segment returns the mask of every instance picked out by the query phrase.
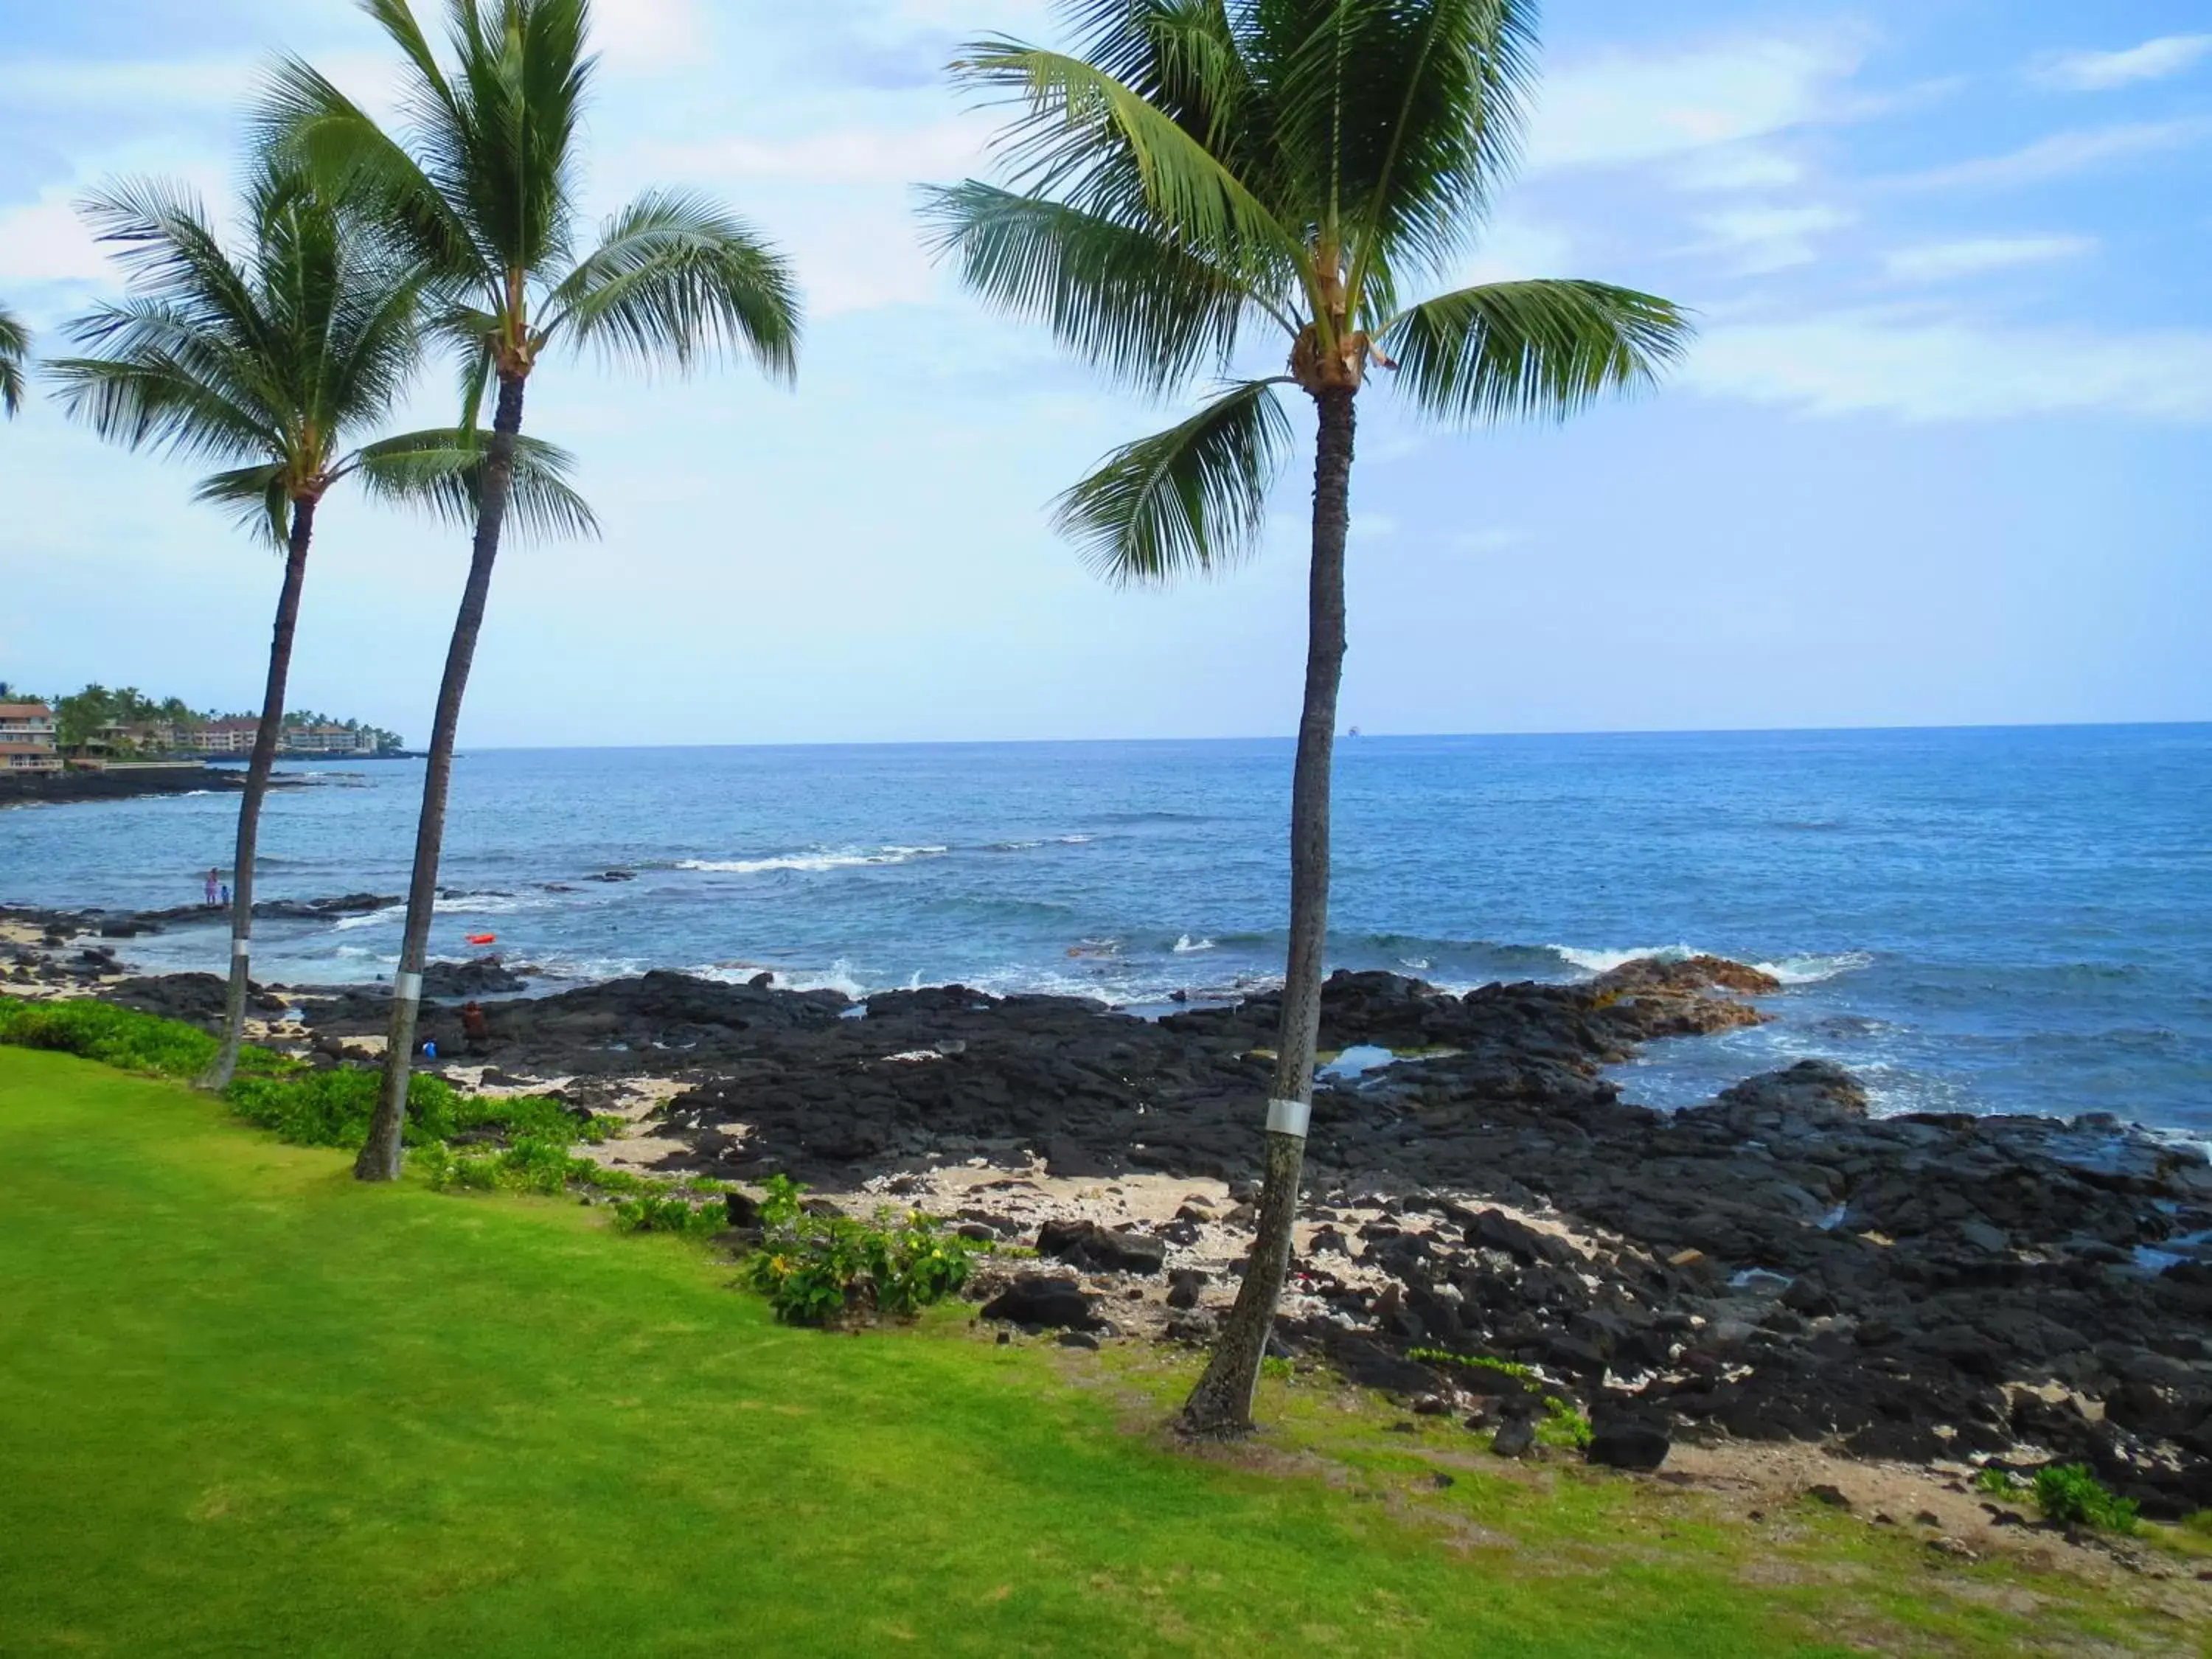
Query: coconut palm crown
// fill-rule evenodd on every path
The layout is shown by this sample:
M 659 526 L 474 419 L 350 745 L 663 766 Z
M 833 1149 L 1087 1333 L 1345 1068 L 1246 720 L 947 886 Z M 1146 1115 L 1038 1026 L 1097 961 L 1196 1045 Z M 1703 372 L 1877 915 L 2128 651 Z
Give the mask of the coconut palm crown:
M 1308 668 L 1293 787 L 1291 938 L 1258 1238 L 1235 1308 L 1182 1421 L 1196 1434 L 1243 1431 L 1286 1264 L 1316 1058 L 1327 915 L 1330 763 L 1345 637 L 1343 577 L 1356 398 L 1376 379 L 1423 415 L 1451 426 L 1568 416 L 1604 393 L 1646 385 L 1686 344 L 1686 319 L 1663 299 L 1591 281 L 1524 281 L 1463 286 L 1411 298 L 1463 264 L 1515 161 L 1534 70 L 1534 0 L 1065 0 L 1073 49 L 1059 52 L 994 36 L 963 48 L 951 72 L 972 94 L 1010 107 L 997 183 L 973 180 L 931 191 L 923 207 L 940 255 L 992 307 L 1042 322 L 1066 344 L 1115 377 L 1155 394 L 1177 393 L 1206 374 L 1227 378 L 1188 419 L 1117 449 L 1058 500 L 1057 525 L 1109 579 L 1150 583 L 1214 568 L 1256 545 L 1272 485 L 1295 436 L 1279 392 L 1293 387 L 1314 402 L 1317 433 Z M 1273 343 L 1277 372 L 1240 374 Z
M 246 1005 L 258 818 L 282 728 L 293 641 L 317 511 L 329 491 L 349 479 L 371 496 L 425 506 L 450 519 L 473 520 L 485 456 L 475 433 L 434 430 L 377 437 L 418 365 L 421 276 L 296 168 L 276 164 L 256 173 L 242 204 L 245 249 L 234 258 L 191 194 L 154 181 L 120 185 L 88 199 L 81 210 L 129 277 L 129 295 L 76 319 L 68 332 L 83 353 L 51 364 L 64 407 L 109 441 L 228 465 L 201 481 L 197 498 L 228 510 L 285 557 L 258 730 L 240 808 L 234 862 L 229 985 L 222 1042 L 203 1083 L 222 1088 L 236 1065 Z M 565 481 L 566 457 L 542 443 L 518 453 L 516 501 L 526 523 L 547 531 L 589 532 L 592 514 Z
M 30 349 L 30 334 L 27 327 L 4 307 L 0 307 L 0 414 L 12 416 L 20 411 L 24 389 L 24 367 Z
M 579 233 L 580 127 L 593 74 L 588 0 L 447 0 L 447 58 L 442 61 L 406 0 L 362 0 L 400 56 L 402 131 L 390 135 L 311 64 L 289 58 L 276 68 L 258 118 L 264 143 L 367 199 L 389 236 L 431 274 L 433 331 L 460 350 L 468 426 L 495 379 L 498 391 L 472 551 L 434 719 L 380 1106 L 355 1170 L 365 1181 L 397 1177 L 456 731 L 500 542 L 508 471 L 529 376 L 556 344 L 682 368 L 728 350 L 748 356 L 773 379 L 793 376 L 799 331 L 797 289 L 787 262 L 744 224 L 708 201 L 679 191 L 650 190 L 611 217 L 589 244 Z

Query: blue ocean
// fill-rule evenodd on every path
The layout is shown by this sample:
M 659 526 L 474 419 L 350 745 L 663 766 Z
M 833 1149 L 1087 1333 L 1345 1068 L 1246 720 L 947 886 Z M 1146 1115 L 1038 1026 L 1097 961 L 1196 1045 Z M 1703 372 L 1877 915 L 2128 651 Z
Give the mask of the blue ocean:
M 1621 1074 L 1630 1097 L 1662 1107 L 1692 1103 L 1735 1079 L 1809 1054 L 1833 1057 L 1866 1077 L 1881 1109 L 2115 1114 L 2212 1136 L 2212 726 L 1345 739 L 1339 750 L 1332 954 L 1335 965 L 1396 969 L 1455 988 L 1498 978 L 1571 978 L 1651 951 L 1712 951 L 1766 965 L 1789 986 L 1765 1028 L 1665 1045 Z M 1281 970 L 1290 743 L 1259 741 L 480 751 L 458 764 L 434 954 L 462 957 L 482 933 L 508 963 L 537 964 L 547 988 L 656 967 L 860 992 L 926 982 L 1081 994 L 1141 1012 L 1266 983 Z M 0 811 L 0 902 L 154 909 L 197 902 L 202 874 L 228 859 L 235 799 L 216 794 Z M 417 762 L 314 765 L 268 805 L 260 895 L 304 899 L 404 889 L 422 773 Z M 362 981 L 390 975 L 401 924 L 396 908 L 330 922 L 260 924 L 256 972 L 293 983 Z M 131 941 L 125 954 L 150 970 L 222 968 L 222 930 L 206 926 Z

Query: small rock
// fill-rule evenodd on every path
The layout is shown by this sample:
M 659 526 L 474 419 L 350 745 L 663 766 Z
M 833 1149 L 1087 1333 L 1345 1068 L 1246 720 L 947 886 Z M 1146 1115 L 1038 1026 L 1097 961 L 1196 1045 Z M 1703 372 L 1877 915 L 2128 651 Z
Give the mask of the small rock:
M 1063 1260 L 1099 1272 L 1124 1272 L 1144 1274 L 1159 1273 L 1164 1265 L 1165 1246 L 1161 1241 L 1137 1234 L 1104 1228 L 1093 1222 L 1080 1220 L 1047 1221 L 1039 1231 L 1036 1246 L 1040 1255 Z
M 1930 1527 L 1940 1527 L 1942 1523 L 1940 1517 L 1931 1510 L 1923 1510 L 1916 1514 L 1914 1519 L 1916 1524 Z
M 1091 1330 L 1098 1328 L 1101 1323 L 1094 1311 L 1097 1298 L 1084 1292 L 1073 1280 L 1024 1273 L 981 1310 L 983 1317 L 1024 1326 Z
M 1083 1331 L 1070 1329 L 1062 1331 L 1057 1339 L 1059 1345 L 1066 1347 L 1097 1351 L 1100 1346 L 1098 1340 L 1094 1337 Z
M 1595 1431 L 1586 1454 L 1589 1462 L 1626 1470 L 1650 1471 L 1661 1468 L 1671 1448 L 1671 1438 L 1664 1428 L 1648 1423 L 1614 1423 Z
M 1430 1476 L 1430 1484 L 1437 1490 L 1449 1489 L 1455 1485 L 1455 1478 L 1449 1474 L 1438 1471 Z
M 1849 1512 L 1853 1506 L 1850 1499 L 1833 1485 L 1823 1483 L 1813 1486 L 1808 1489 L 1806 1496 L 1823 1504 Z
M 1207 1281 L 1207 1275 L 1200 1270 L 1190 1268 L 1178 1268 L 1170 1273 L 1170 1287 L 1165 1300 L 1170 1308 L 1186 1310 L 1196 1307 L 1199 1290 Z
M 1492 1449 L 1494 1454 L 1501 1457 L 1516 1459 L 1526 1457 L 1534 1448 L 1535 1442 L 1534 1424 L 1527 1419 L 1510 1420 L 1498 1429 L 1493 1439 Z

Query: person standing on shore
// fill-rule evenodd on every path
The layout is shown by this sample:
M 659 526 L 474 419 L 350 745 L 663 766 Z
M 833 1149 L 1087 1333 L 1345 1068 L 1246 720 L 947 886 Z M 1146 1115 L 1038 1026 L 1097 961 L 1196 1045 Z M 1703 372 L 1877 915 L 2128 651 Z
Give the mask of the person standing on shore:
M 218 902 L 218 890 L 220 884 L 220 872 L 216 867 L 210 867 L 204 886 L 204 901 L 206 905 L 214 906 Z

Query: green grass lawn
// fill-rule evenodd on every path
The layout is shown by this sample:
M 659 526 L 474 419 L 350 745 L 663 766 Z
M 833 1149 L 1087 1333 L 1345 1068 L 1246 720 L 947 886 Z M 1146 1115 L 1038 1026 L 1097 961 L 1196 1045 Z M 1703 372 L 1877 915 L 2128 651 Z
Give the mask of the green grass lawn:
M 1276 1430 L 1251 1455 L 1201 1461 L 1150 1434 L 1186 1374 L 1158 1358 L 991 1344 L 951 1309 L 915 1329 L 840 1338 L 778 1328 L 706 1249 L 659 1237 L 620 1237 L 574 1202 L 358 1187 L 342 1153 L 280 1146 L 185 1090 L 54 1054 L 0 1050 L 0 1654 L 1130 1654 L 1168 1652 L 1701 1656 L 1899 1650 L 2007 1653 L 2111 1644 L 2172 1652 L 2186 1638 L 2069 1584 L 1935 1565 L 1909 1541 L 1808 1510 L 1784 1545 L 1705 1517 L 1695 1494 L 1572 1470 L 1539 1484 L 1468 1470 L 1438 1491 L 1424 1447 L 1313 1380 L 1269 1382 Z

